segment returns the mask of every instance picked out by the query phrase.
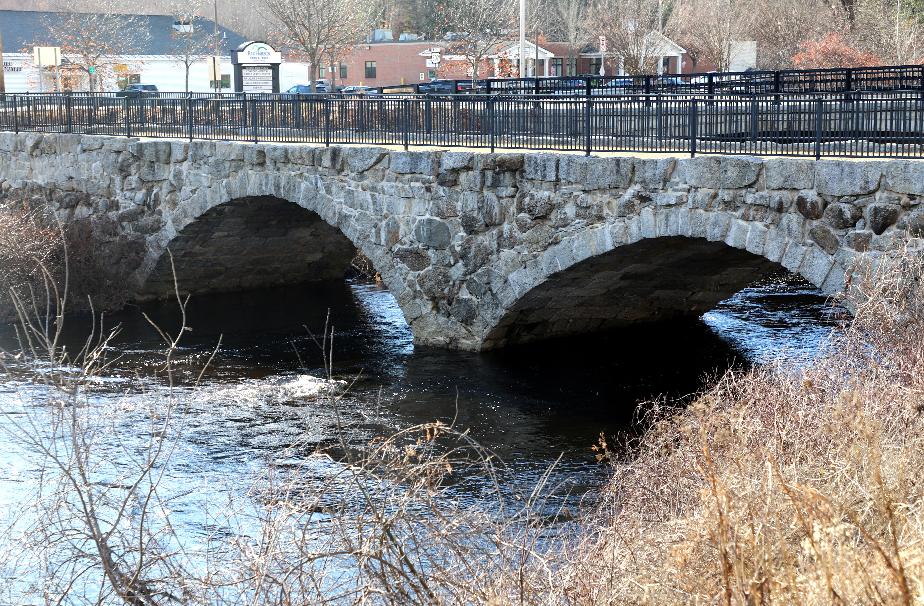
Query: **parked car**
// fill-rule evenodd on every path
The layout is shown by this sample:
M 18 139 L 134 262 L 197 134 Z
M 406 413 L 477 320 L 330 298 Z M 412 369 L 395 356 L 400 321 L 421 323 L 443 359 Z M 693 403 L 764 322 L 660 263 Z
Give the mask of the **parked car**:
M 130 84 L 124 89 L 116 92 L 117 97 L 141 98 L 144 97 L 158 97 L 159 95 L 157 87 L 151 84 L 142 84 Z
M 431 80 L 430 82 L 426 82 L 419 84 L 419 92 L 422 94 L 454 94 L 457 92 L 455 82 L 448 80 Z
M 311 90 L 311 84 L 301 84 L 295 85 L 286 90 L 286 94 L 304 94 L 321 93 L 325 93 L 329 92 L 329 88 L 326 82 L 320 80 L 316 82 L 314 91 Z
M 378 92 L 373 88 L 368 86 L 352 85 L 343 88 L 340 92 L 345 95 L 374 95 Z

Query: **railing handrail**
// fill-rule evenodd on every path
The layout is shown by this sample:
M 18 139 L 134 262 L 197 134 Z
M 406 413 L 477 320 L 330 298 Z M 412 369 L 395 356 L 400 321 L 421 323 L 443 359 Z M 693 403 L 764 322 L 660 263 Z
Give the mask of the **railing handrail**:
M 800 69 L 704 72 L 669 74 L 611 75 L 582 74 L 570 76 L 547 76 L 516 78 L 479 78 L 474 81 L 476 87 L 483 88 L 490 93 L 504 89 L 540 90 L 553 88 L 556 83 L 580 82 L 588 84 L 588 90 L 600 83 L 619 81 L 631 81 L 648 93 L 652 86 L 672 87 L 697 86 L 708 88 L 710 93 L 715 86 L 736 85 L 773 85 L 775 93 L 800 92 L 786 90 L 788 86 L 815 84 L 843 84 L 830 92 L 861 92 L 870 80 L 888 81 L 898 79 L 902 81 L 913 79 L 915 83 L 913 90 L 924 90 L 924 65 L 918 64 Z M 436 81 L 448 85 L 456 93 L 465 93 L 472 90 L 473 79 L 445 79 Z M 432 86 L 432 82 L 379 86 L 379 91 L 412 89 L 419 90 L 421 86 Z M 880 87 L 870 90 L 900 90 L 894 87 Z M 579 84 L 571 88 L 581 89 L 583 85 Z
M 331 98 L 346 101 L 362 102 L 379 99 L 425 99 L 453 97 L 449 94 L 433 93 L 411 93 L 382 96 L 378 95 L 343 95 L 328 93 L 204 93 L 162 92 L 159 96 L 141 97 L 125 97 L 106 92 L 23 92 L 19 93 L 0 93 L 0 105 L 5 97 L 32 98 L 91 98 L 119 100 L 128 99 L 133 102 L 167 101 L 190 98 L 194 100 L 225 101 L 276 101 L 285 102 L 315 100 L 319 101 Z M 845 92 L 820 91 L 816 92 L 782 93 L 763 92 L 753 93 L 707 93 L 694 91 L 668 92 L 659 91 L 648 93 L 627 92 L 592 95 L 594 99 L 652 99 L 659 98 L 704 100 L 709 101 L 726 101 L 740 99 L 777 99 L 781 97 L 789 101 L 810 101 L 827 96 L 834 100 L 845 99 Z M 579 98 L 583 99 L 587 95 L 548 95 L 522 94 L 498 92 L 490 94 L 476 93 L 463 96 L 468 100 L 495 98 L 511 100 L 534 101 L 539 100 L 546 101 L 565 100 Z M 862 100 L 865 96 L 878 99 L 887 99 L 899 97 L 920 98 L 923 91 L 915 89 L 898 89 L 889 91 L 847 91 L 851 100 Z
M 730 96 L 702 94 L 650 94 L 579 96 L 481 94 L 462 97 L 449 95 L 361 96 L 185 93 L 160 97 L 118 97 L 105 93 L 63 94 L 55 93 L 27 94 L 11 93 L 0 96 L 0 130 L 215 140 L 250 142 L 300 142 L 326 145 L 359 143 L 373 145 L 510 148 L 595 152 L 721 153 L 766 155 L 924 158 L 924 94 L 904 92 L 878 93 Z

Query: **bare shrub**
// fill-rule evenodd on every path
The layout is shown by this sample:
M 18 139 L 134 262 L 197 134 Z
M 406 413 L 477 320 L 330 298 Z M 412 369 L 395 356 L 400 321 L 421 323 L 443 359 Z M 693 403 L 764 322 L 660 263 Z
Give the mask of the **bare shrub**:
M 12 319 L 14 315 L 10 293 L 17 293 L 21 297 L 27 297 L 32 290 L 44 282 L 43 268 L 57 265 L 62 239 L 60 231 L 50 226 L 47 217 L 39 210 L 33 210 L 10 204 L 0 205 L 0 321 Z
M 875 604 L 909 604 L 921 601 L 924 578 L 924 505 L 919 471 L 924 468 L 924 313 L 924 268 L 918 252 L 864 275 L 853 288 L 858 313 L 847 333 L 833 337 L 828 354 L 803 369 L 785 364 L 729 374 L 684 412 L 658 421 L 638 443 L 636 460 L 616 466 L 606 505 L 596 516 L 599 534 L 588 538 L 562 589 L 585 603 Z

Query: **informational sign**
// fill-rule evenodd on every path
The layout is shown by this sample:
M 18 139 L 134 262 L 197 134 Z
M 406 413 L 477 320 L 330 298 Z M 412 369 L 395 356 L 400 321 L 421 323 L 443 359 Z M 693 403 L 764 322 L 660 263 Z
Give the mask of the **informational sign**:
M 3 70 L 6 72 L 23 72 L 23 65 L 20 63 L 15 63 L 12 61 L 3 61 Z
M 237 62 L 243 64 L 262 64 L 267 65 L 274 64 L 278 64 L 282 62 L 281 53 L 276 51 L 266 43 L 260 42 L 252 42 L 245 46 L 244 49 L 237 52 Z
M 61 52 L 60 47 L 37 47 L 39 46 L 33 48 L 33 59 L 35 64 L 40 67 L 59 66 L 61 63 Z
M 434 47 L 419 54 L 426 57 L 425 66 L 428 68 L 438 68 L 442 60 L 442 49 L 438 47 Z
M 257 41 L 250 41 L 242 44 L 232 54 L 232 62 L 235 74 L 235 88 L 236 92 L 255 93 L 279 93 L 279 66 L 282 61 L 282 54 L 266 43 Z
M 241 75 L 241 80 L 243 92 L 264 93 L 273 93 L 273 71 L 271 67 L 267 66 L 242 66 Z

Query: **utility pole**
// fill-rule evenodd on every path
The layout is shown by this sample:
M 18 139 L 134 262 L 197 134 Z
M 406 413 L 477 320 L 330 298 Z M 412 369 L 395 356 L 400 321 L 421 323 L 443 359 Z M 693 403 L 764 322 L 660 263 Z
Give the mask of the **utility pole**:
M 220 58 L 221 54 L 218 18 L 218 0 L 214 0 L 213 4 L 214 10 L 214 17 L 213 21 L 215 46 L 215 52 L 212 58 L 214 83 L 215 93 L 221 93 L 221 73 Z
M 525 77 L 526 65 L 526 0 L 520 0 L 519 9 L 520 14 L 519 19 L 519 77 L 521 78 Z
M 0 94 L 5 94 L 5 69 L 3 63 L 3 44 L 2 31 L 0 31 Z

